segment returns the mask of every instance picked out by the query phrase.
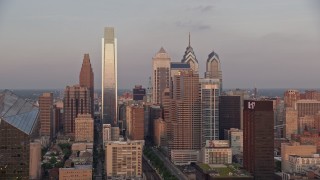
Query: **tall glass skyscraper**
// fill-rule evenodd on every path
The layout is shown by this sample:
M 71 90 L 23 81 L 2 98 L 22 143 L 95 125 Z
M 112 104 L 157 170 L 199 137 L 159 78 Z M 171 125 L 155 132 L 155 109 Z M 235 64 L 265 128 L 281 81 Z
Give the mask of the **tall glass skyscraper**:
M 102 122 L 105 124 L 110 124 L 113 126 L 117 126 L 117 42 L 114 33 L 114 27 L 106 27 L 104 30 L 104 37 L 102 40 L 102 113 L 101 111 L 102 117 Z

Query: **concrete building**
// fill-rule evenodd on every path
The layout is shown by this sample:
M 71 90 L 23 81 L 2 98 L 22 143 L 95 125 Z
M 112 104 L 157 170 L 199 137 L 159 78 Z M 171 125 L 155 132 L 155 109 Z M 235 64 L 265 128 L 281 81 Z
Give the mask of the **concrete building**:
M 285 109 L 285 125 L 286 123 L 285 130 L 285 138 L 289 139 L 290 141 L 292 133 L 293 134 L 297 134 L 298 132 L 298 111 L 291 107 L 289 107 Z
M 314 154 L 310 155 L 304 156 L 293 155 L 289 155 L 289 159 L 290 173 L 305 173 L 305 169 L 306 170 L 310 167 L 318 165 L 320 165 L 320 159 L 319 154 Z
M 162 117 L 163 109 L 158 105 L 153 105 L 149 106 L 144 106 L 147 107 L 148 107 L 146 114 L 148 117 L 148 122 L 145 121 L 145 135 L 150 136 L 148 137 L 154 138 L 155 131 L 154 133 L 155 127 L 155 120 L 160 118 L 164 118 Z
M 206 143 L 205 147 L 202 148 L 201 153 L 201 162 L 207 164 L 231 164 L 232 162 L 232 151 L 228 140 L 207 140 Z
M 166 128 L 166 124 L 165 121 L 161 118 L 159 118 L 154 121 L 154 129 L 153 133 L 154 131 L 153 140 L 155 145 L 158 146 L 163 146 L 161 145 L 165 144 L 166 130 L 165 132 Z
M 315 120 L 313 115 L 307 115 L 303 117 L 300 117 L 298 120 L 298 126 L 299 134 L 302 134 L 305 129 L 314 129 L 315 127 Z
M 91 64 L 89 54 L 84 54 L 83 62 L 82 65 L 79 76 L 79 82 L 80 86 L 85 87 L 87 87 L 90 91 L 91 109 L 91 113 L 92 119 L 94 116 L 94 75 Z
M 243 112 L 244 116 L 243 143 L 244 141 L 243 150 L 243 163 L 244 167 L 248 172 L 252 173 L 255 179 L 266 180 L 273 179 L 274 175 L 274 122 L 273 101 L 258 101 L 244 100 L 244 108 Z
M 111 141 L 112 137 L 111 136 L 111 124 L 103 124 L 102 133 L 103 131 L 103 143 L 106 143 L 107 141 Z
M 29 175 L 29 179 L 33 180 L 37 180 L 40 179 L 41 175 L 41 143 L 36 141 L 30 143 L 30 157 L 29 168 L 30 166 Z
M 127 117 L 126 122 L 127 120 L 128 134 L 128 138 L 131 140 L 144 140 L 144 119 L 145 121 L 144 112 L 144 107 L 140 105 L 130 105 L 131 110 L 129 110 L 129 113 L 132 113 Z
M 32 177 L 37 174 L 37 169 L 38 157 L 32 156 L 30 162 L 30 155 L 32 155 L 36 149 L 33 145 L 29 145 L 34 139 L 39 137 L 39 130 L 40 126 L 38 117 L 39 115 L 39 109 L 35 105 L 30 102 L 23 99 L 14 94 L 10 91 L 6 90 L 0 92 L 0 153 L 0 179 L 29 179 L 31 174 Z M 32 168 L 29 168 L 31 164 Z
M 40 136 L 48 140 L 46 144 L 50 143 L 49 142 L 52 138 L 54 133 L 53 130 L 54 125 L 53 116 L 53 93 L 44 93 L 40 96 L 39 97 L 39 109 L 40 113 L 39 117 L 40 121 Z
M 153 91 L 152 96 L 153 100 L 153 104 L 159 104 L 159 106 L 162 102 L 162 94 L 165 88 L 169 88 L 170 86 L 170 65 L 171 59 L 167 52 L 161 46 L 161 48 L 157 54 L 151 59 L 153 59 L 153 63 L 152 65 L 153 69 L 152 78 L 152 83 Z
M 201 147 L 205 146 L 207 140 L 218 140 L 219 138 L 219 107 L 220 85 L 220 80 L 218 79 L 212 79 L 207 78 L 203 79 L 200 79 L 201 89 L 201 120 L 202 128 L 201 126 L 202 131 L 201 136 Z
M 172 149 L 170 153 L 171 153 L 171 157 L 170 155 L 171 160 L 174 165 L 181 165 L 181 166 L 185 165 L 189 165 L 194 162 L 198 162 L 200 159 L 200 150 L 196 149 Z
M 281 160 L 282 158 L 281 168 L 283 172 L 290 172 L 290 168 L 289 157 L 291 155 L 306 156 L 314 154 L 316 154 L 317 150 L 317 147 L 313 145 L 300 145 L 300 143 L 296 142 L 293 142 L 289 143 L 282 143 L 281 146 Z
M 68 168 L 59 168 L 59 180 L 92 180 L 92 165 L 75 165 L 74 167 Z
M 234 155 L 243 154 L 243 131 L 239 129 L 231 128 L 230 130 L 226 130 L 225 137 L 228 137 L 225 139 L 228 139 L 230 144 L 230 146 L 232 150 L 232 154 Z
M 298 112 L 298 118 L 303 117 L 307 115 L 313 115 L 317 114 L 320 110 L 320 101 L 314 100 L 309 100 L 301 99 L 303 100 L 298 100 L 296 103 L 296 109 Z
M 105 144 L 105 164 L 106 174 L 107 178 L 141 178 L 142 176 L 142 152 L 144 144 L 144 141 L 110 141 Z
M 75 120 L 75 141 L 78 142 L 93 142 L 94 138 L 94 121 L 90 114 L 78 114 L 77 118 Z
M 120 135 L 120 131 L 119 127 L 111 127 L 111 140 L 114 141 L 119 141 Z
M 71 137 L 74 137 L 75 133 L 75 119 L 78 115 L 79 114 L 91 114 L 91 108 L 90 91 L 91 90 L 86 87 L 82 87 L 79 85 L 76 85 L 72 86 L 67 86 L 64 92 L 64 124 L 63 128 L 65 134 Z
M 115 38 L 114 27 L 106 27 L 104 30 L 104 37 L 102 40 L 102 107 L 101 111 L 103 124 L 110 124 L 113 126 L 117 125 L 118 118 L 118 114 L 117 99 L 118 98 L 117 91 L 118 90 L 117 85 L 117 39 Z
M 299 99 L 300 101 L 300 92 L 298 90 L 290 89 L 288 90 L 284 93 L 284 99 L 285 107 L 290 107 L 295 108 L 295 104 Z

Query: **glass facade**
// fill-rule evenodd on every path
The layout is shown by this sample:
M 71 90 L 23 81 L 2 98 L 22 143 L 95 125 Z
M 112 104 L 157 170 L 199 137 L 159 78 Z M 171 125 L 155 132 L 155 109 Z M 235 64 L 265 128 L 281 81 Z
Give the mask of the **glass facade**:
M 220 87 L 219 80 L 217 79 L 202 79 L 201 82 L 201 93 L 202 125 L 202 146 L 205 144 L 206 140 L 218 140 L 219 138 L 219 105 Z
M 102 44 L 102 114 L 102 119 L 104 124 L 109 124 L 116 125 L 117 121 L 117 51 L 116 40 L 114 36 L 114 27 L 106 27 L 104 32 L 104 36 Z

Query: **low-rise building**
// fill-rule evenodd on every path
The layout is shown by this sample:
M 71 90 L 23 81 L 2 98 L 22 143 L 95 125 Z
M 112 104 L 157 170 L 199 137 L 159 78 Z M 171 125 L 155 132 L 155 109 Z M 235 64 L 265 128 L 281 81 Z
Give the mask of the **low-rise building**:
M 106 176 L 109 178 L 142 178 L 142 152 L 144 144 L 144 141 L 139 140 L 137 141 L 110 141 L 106 143 L 105 144 L 105 162 Z
M 320 158 L 319 154 L 312 154 L 314 155 L 307 156 L 289 155 L 290 172 L 293 173 L 302 173 L 307 169 L 310 167 L 317 165 L 320 165 Z
M 206 164 L 231 164 L 232 162 L 232 151 L 230 147 L 229 142 L 228 140 L 207 140 L 206 143 L 205 147 L 202 148 L 201 153 L 202 160 L 200 161 Z
M 78 142 L 93 142 L 94 138 L 94 122 L 92 116 L 91 118 L 91 114 L 78 114 L 77 118 L 75 118 L 75 141 Z
M 59 180 L 92 180 L 92 166 L 90 165 L 75 165 L 74 167 L 68 168 L 59 168 Z

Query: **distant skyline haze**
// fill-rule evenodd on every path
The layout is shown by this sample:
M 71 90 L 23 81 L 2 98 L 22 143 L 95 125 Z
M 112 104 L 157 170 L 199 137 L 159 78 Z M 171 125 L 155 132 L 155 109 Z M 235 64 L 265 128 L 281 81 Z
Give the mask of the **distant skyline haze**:
M 90 2 L 82 0 L 76 1 L 46 1 L 32 0 L 28 1 L 12 0 L 13 1 L 0 1 L 0 89 L 46 89 L 50 88 L 63 89 L 68 85 L 72 85 L 78 83 L 79 72 L 82 64 L 83 54 L 89 53 L 95 77 L 95 89 L 101 89 L 101 39 L 104 35 L 104 27 L 115 27 L 118 44 L 118 89 L 131 89 L 137 84 L 141 84 L 146 87 L 152 72 L 152 58 L 162 47 L 167 51 L 173 62 L 181 61 L 185 50 L 188 45 L 188 33 L 191 32 L 191 44 L 199 62 L 199 76 L 204 77 L 206 61 L 210 52 L 214 50 L 220 57 L 224 88 L 319 88 L 320 64 L 320 2 L 316 0 L 305 1 L 295 0 L 272 0 L 266 1 L 244 0 L 201 0 L 197 1 L 185 0 L 151 2 L 146 0 L 119 2 L 121 1 L 100 1 Z

